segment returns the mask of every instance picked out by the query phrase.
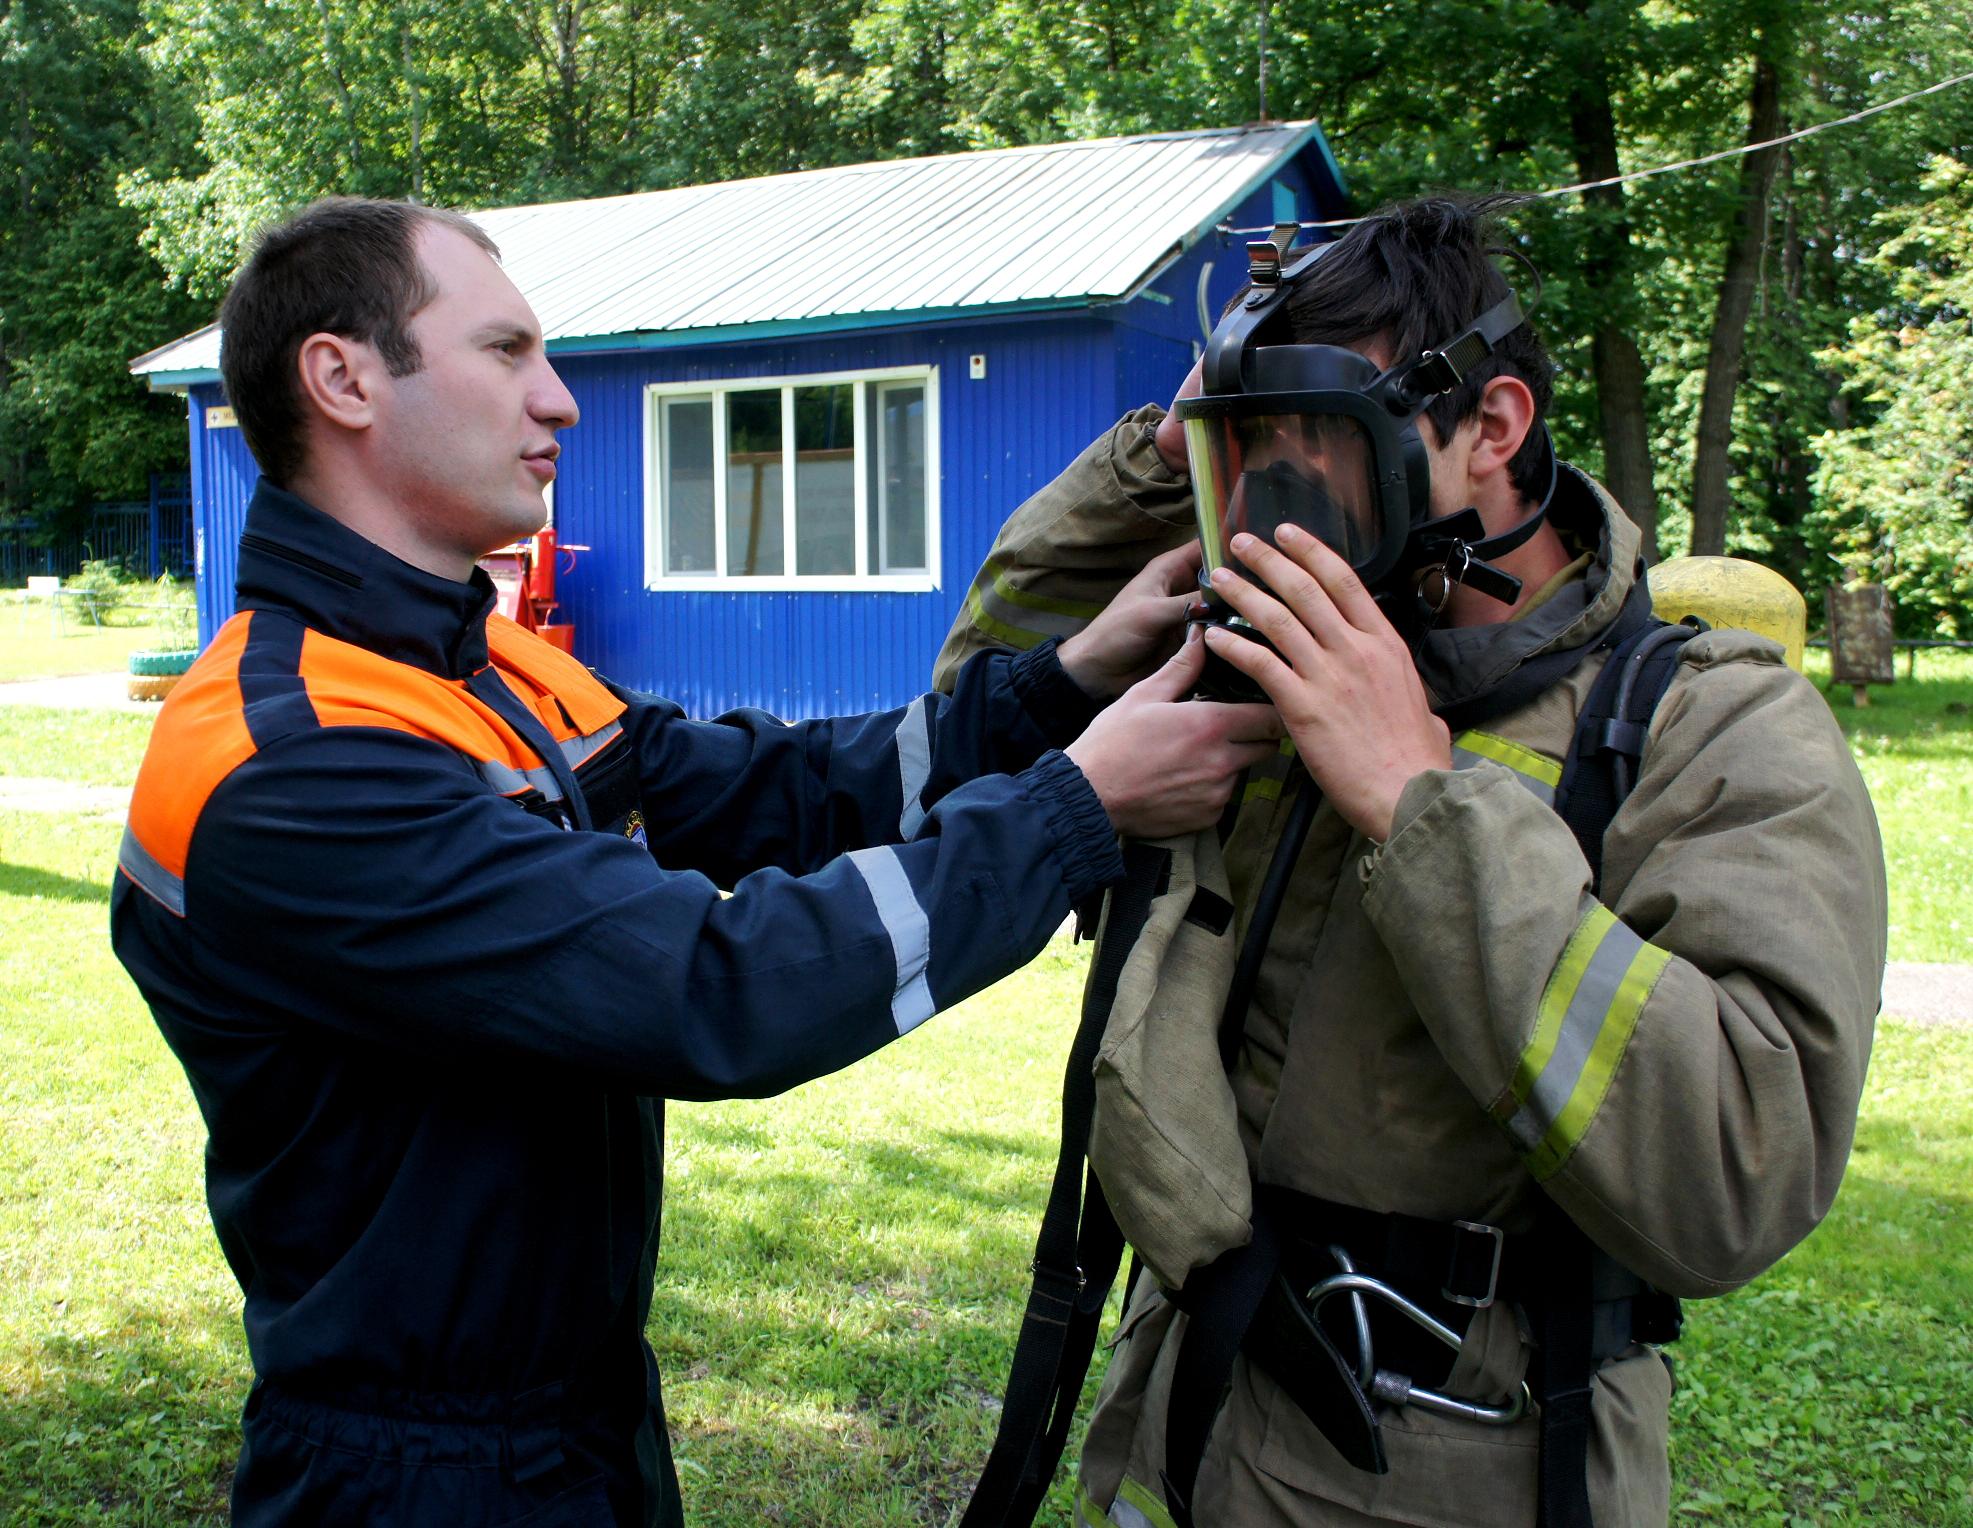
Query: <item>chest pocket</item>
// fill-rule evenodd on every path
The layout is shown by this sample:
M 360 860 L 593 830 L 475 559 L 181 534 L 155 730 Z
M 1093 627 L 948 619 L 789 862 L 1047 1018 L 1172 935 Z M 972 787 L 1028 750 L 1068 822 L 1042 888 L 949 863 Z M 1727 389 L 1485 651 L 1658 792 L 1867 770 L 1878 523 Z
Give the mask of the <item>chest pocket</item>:
M 641 806 L 640 784 L 636 764 L 627 739 L 621 735 L 577 768 L 577 778 L 591 819 L 597 830 L 627 837 L 641 844 L 645 842 L 644 822 Z

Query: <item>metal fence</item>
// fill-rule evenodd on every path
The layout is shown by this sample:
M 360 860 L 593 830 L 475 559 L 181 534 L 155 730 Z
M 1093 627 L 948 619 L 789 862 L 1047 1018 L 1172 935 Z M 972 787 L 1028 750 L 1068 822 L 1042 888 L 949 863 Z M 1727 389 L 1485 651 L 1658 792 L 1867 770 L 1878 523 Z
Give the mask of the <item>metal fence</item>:
M 175 577 L 189 577 L 193 570 L 194 545 L 189 477 L 184 474 L 152 474 L 149 498 L 96 504 L 80 526 L 62 530 L 35 519 L 0 526 L 0 587 L 19 587 L 32 575 L 73 576 L 87 560 L 114 560 L 136 577 L 153 579 L 168 571 Z

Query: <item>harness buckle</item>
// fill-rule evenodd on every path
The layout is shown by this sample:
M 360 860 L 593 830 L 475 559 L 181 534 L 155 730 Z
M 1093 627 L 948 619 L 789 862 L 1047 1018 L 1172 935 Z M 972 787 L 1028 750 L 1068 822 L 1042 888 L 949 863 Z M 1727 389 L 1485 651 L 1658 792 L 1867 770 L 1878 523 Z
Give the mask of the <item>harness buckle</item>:
M 1453 1229 L 1462 1234 L 1455 1239 L 1449 1257 L 1446 1281 L 1440 1292 L 1443 1298 L 1452 1303 L 1477 1309 L 1487 1308 L 1495 1302 L 1506 1233 L 1498 1226 L 1455 1220 Z M 1485 1270 L 1484 1280 L 1476 1280 L 1470 1277 L 1483 1266 Z M 1478 1296 L 1463 1292 L 1477 1285 L 1483 1290 Z
M 1329 1249 L 1342 1271 L 1318 1281 L 1304 1296 L 1312 1319 L 1320 1323 L 1322 1306 L 1340 1294 L 1351 1298 L 1358 1345 L 1358 1382 L 1366 1395 L 1393 1405 L 1412 1405 L 1434 1412 L 1492 1426 L 1510 1425 L 1525 1416 L 1533 1404 L 1530 1388 L 1524 1381 L 1505 1405 L 1493 1406 L 1465 1400 L 1416 1385 L 1409 1376 L 1377 1368 L 1362 1297 L 1369 1296 L 1386 1304 L 1456 1353 L 1463 1337 L 1384 1281 L 1356 1271 L 1344 1249 L 1333 1246 Z M 1496 1228 L 1473 1225 L 1470 1229 L 1498 1233 Z

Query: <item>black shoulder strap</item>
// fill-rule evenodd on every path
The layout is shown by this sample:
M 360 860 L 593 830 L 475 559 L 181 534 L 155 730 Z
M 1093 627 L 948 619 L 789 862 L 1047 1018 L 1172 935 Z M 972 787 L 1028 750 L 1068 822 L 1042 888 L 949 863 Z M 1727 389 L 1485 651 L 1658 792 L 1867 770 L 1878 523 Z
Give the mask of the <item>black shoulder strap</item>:
M 1587 1481 L 1592 1389 L 1595 1368 L 1592 1269 L 1595 1253 L 1585 1234 L 1549 1201 L 1540 1230 L 1547 1249 L 1547 1284 L 1531 1307 L 1539 1352 L 1534 1380 L 1540 1404 L 1538 1528 L 1591 1528 Z M 1702 628 L 1653 620 L 1620 642 L 1595 681 L 1579 717 L 1557 790 L 1555 808 L 1572 830 L 1590 868 L 1592 889 L 1600 885 L 1605 830 L 1636 781 L 1652 716 L 1675 673 L 1683 645 Z
M 1170 872 L 1171 851 L 1127 841 L 1124 846 L 1125 879 L 1113 890 L 1063 1081 L 1062 1130 L 1056 1171 L 1035 1248 L 1032 1287 L 1012 1363 L 996 1438 L 960 1528 L 1024 1528 L 1033 1521 L 1059 1463 L 1093 1352 L 1104 1306 L 1121 1258 L 1123 1239 L 1094 1173 L 1084 1172 L 1095 1099 L 1093 1065 L 1124 965 Z
M 1701 628 L 1653 621 L 1637 630 L 1618 645 L 1594 683 L 1580 715 L 1561 774 L 1554 805 L 1576 837 L 1592 873 L 1592 888 L 1600 884 L 1604 834 L 1635 781 L 1652 717 L 1675 672 L 1683 644 Z

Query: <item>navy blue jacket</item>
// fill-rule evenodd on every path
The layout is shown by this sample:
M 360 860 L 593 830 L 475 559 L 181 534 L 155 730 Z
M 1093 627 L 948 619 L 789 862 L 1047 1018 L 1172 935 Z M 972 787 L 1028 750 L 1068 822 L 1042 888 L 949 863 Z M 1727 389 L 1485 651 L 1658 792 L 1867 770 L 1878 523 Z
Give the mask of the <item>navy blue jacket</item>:
M 113 943 L 186 1071 L 209 1130 L 208 1199 L 220 1242 L 241 1286 L 257 1384 L 236 1502 L 287 1502 L 254 1520 L 306 1517 L 323 1456 L 362 1456 L 346 1428 L 373 1439 L 379 1477 L 435 1450 L 485 1459 L 515 1504 L 601 1480 L 618 1523 L 658 1522 L 676 1514 L 654 1369 L 643 1341 L 660 1223 L 662 1099 L 765 1095 L 850 1064 L 1032 958 L 1075 902 L 1121 873 L 1111 826 L 1086 779 L 1060 752 L 1093 712 L 1048 648 L 973 662 L 949 700 L 932 694 L 896 712 L 788 725 L 746 710 L 698 723 L 668 702 L 604 685 L 566 656 L 496 615 L 485 574 L 458 585 L 413 569 L 296 498 L 262 483 L 249 510 L 239 564 L 239 609 L 165 704 L 139 777 L 112 907 Z M 426 1423 L 469 1433 L 406 1439 Z

